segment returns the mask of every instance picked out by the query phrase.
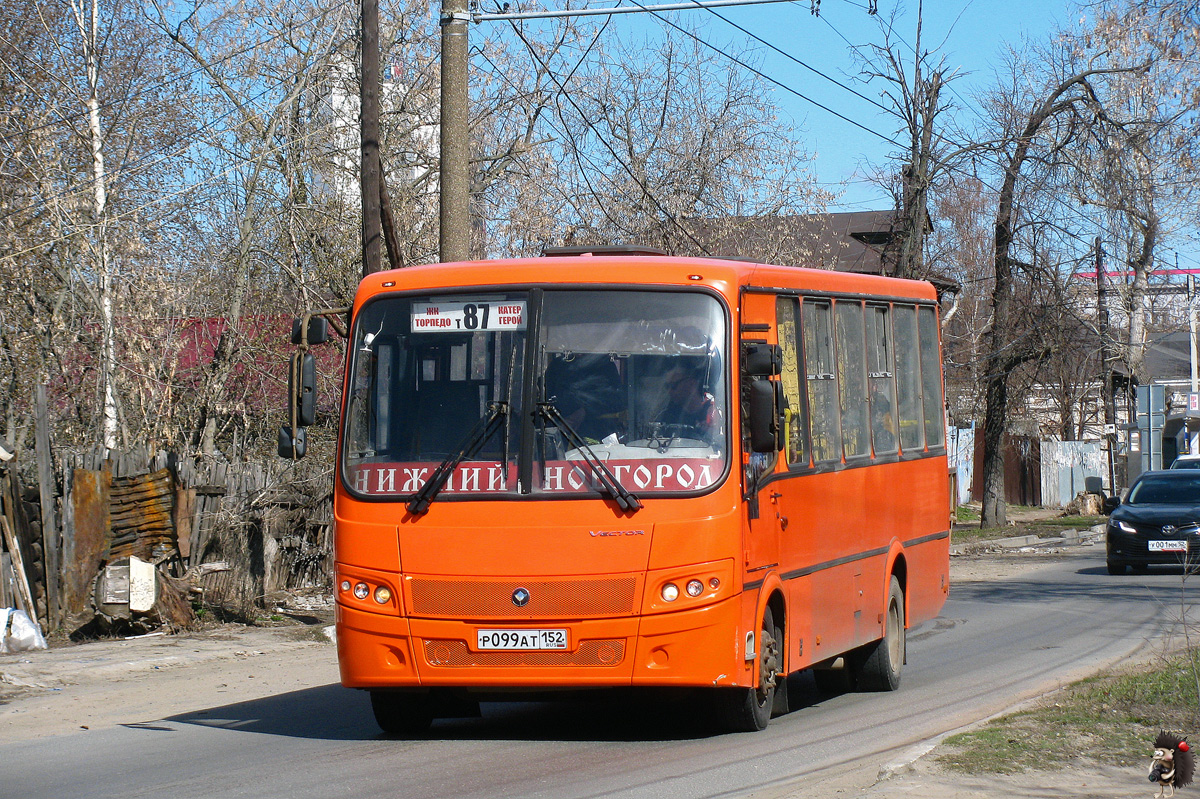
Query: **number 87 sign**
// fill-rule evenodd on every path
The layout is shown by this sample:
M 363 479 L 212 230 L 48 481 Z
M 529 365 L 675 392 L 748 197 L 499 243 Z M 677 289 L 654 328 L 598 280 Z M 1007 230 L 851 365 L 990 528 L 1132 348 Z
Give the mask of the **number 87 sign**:
M 526 329 L 526 301 L 489 301 L 415 303 L 412 310 L 411 329 L 413 333 L 467 332 L 521 330 Z

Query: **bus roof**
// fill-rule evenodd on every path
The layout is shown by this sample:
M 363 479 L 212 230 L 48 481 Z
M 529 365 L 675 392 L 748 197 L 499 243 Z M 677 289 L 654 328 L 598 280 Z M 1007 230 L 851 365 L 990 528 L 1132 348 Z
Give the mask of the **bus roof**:
M 532 285 L 575 285 L 662 286 L 707 285 L 727 294 L 742 288 L 782 289 L 815 292 L 872 295 L 936 302 L 936 292 L 931 283 L 864 274 L 798 267 L 770 265 L 722 258 L 598 254 L 592 255 L 524 258 L 429 264 L 375 273 L 364 278 L 359 287 L 355 305 L 380 292 L 391 289 L 408 290 L 431 290 L 475 286 Z

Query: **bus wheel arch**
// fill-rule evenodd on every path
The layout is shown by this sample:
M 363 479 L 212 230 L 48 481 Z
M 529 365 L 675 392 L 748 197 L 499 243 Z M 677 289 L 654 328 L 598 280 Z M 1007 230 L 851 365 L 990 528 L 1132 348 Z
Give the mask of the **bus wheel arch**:
M 763 606 L 756 636 L 754 686 L 718 690 L 716 701 L 718 724 L 731 731 L 758 731 L 766 728 L 772 716 L 787 710 L 785 663 L 785 636 L 782 618 L 784 604 L 781 592 L 775 590 Z
M 906 558 L 902 551 L 897 551 L 893 556 L 891 565 L 888 570 L 891 579 L 897 580 L 904 597 L 904 602 L 901 607 L 902 616 L 901 621 L 906 629 L 908 625 L 908 610 L 907 606 L 908 592 L 908 571 Z M 890 593 L 890 578 L 883 587 L 886 598 Z

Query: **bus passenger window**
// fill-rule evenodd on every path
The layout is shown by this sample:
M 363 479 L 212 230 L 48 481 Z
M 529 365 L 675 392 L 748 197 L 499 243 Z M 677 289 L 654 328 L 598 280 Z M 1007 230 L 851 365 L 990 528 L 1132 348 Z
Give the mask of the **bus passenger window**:
M 857 301 L 841 301 L 836 304 L 837 324 L 838 381 L 840 391 L 843 452 L 847 459 L 859 456 L 869 455 L 868 424 L 868 402 L 865 369 L 863 306 Z
M 918 323 L 920 338 L 920 355 L 924 404 L 925 430 L 927 443 L 930 448 L 945 446 L 945 418 L 942 388 L 941 365 L 939 347 L 939 326 L 935 308 L 922 306 L 918 311 Z
M 893 310 L 894 322 L 897 398 L 900 445 L 904 452 L 918 452 L 924 447 L 924 426 L 921 397 L 921 374 L 918 345 L 916 309 L 912 306 L 896 305 Z
M 811 437 L 813 456 L 815 461 L 840 461 L 841 457 L 837 388 L 835 373 L 833 331 L 831 306 L 829 302 L 805 301 L 803 305 L 802 327 L 803 331 L 805 372 L 811 418 Z
M 808 457 L 806 443 L 807 428 L 801 396 L 800 372 L 796 318 L 798 307 L 797 298 L 779 297 L 777 301 L 777 319 L 778 339 L 782 354 L 782 370 L 780 380 L 787 402 L 787 461 L 789 465 L 808 466 Z
M 876 456 L 897 453 L 894 369 L 890 309 L 887 305 L 870 305 L 867 312 L 868 372 L 873 449 Z

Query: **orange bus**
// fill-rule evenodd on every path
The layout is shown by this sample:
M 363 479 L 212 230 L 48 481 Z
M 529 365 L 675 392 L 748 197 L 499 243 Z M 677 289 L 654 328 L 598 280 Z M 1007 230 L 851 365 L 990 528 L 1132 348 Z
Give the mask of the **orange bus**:
M 342 685 L 369 691 L 376 720 L 386 732 L 419 732 L 439 716 L 460 715 L 482 698 L 569 689 L 640 687 L 701 689 L 729 730 L 759 730 L 787 706 L 786 675 L 812 668 L 819 685 L 890 691 L 899 685 L 907 627 L 936 617 L 948 593 L 949 498 L 937 297 L 925 282 L 718 259 L 671 257 L 632 247 L 550 252 L 549 257 L 422 266 L 374 274 L 361 281 L 350 317 L 335 496 L 336 635 Z M 291 426 L 280 431 L 280 454 L 302 455 L 304 424 L 311 424 L 311 379 L 296 373 Z M 303 348 L 324 336 L 310 322 L 296 322 Z

